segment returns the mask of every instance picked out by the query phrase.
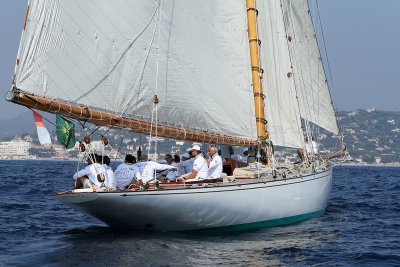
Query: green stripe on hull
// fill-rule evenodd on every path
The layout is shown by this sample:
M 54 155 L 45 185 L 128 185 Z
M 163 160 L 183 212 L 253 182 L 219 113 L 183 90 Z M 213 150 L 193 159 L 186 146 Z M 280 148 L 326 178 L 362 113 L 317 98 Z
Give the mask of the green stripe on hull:
M 262 228 L 266 228 L 294 224 L 306 220 L 319 217 L 324 213 L 324 210 L 319 211 L 305 214 L 288 217 L 270 220 L 258 222 L 250 223 L 235 225 L 221 227 L 201 229 L 195 230 L 183 231 L 187 233 L 200 234 L 223 234 L 248 231 Z

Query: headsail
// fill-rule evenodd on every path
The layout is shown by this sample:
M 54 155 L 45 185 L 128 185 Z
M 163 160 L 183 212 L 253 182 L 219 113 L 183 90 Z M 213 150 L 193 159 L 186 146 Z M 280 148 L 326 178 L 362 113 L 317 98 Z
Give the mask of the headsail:
M 166 1 L 144 0 L 132 2 L 127 0 L 105 1 L 49 0 L 31 0 L 26 28 L 21 43 L 15 81 L 17 88 L 25 92 L 50 99 L 59 99 L 67 103 L 78 104 L 100 109 L 117 114 L 126 114 L 146 118 L 151 117 L 152 107 L 152 100 L 158 80 L 158 120 L 185 129 L 192 129 L 254 140 L 256 136 L 253 97 L 251 85 L 245 5 L 244 1 Z M 155 64 L 159 59 L 159 71 Z M 161 25 L 160 39 L 157 35 Z
M 302 147 L 304 142 L 301 129 L 300 114 L 298 106 L 293 78 L 288 76 L 291 71 L 291 65 L 286 36 L 283 20 L 280 0 L 271 0 L 269 1 L 257 1 L 257 8 L 259 11 L 258 23 L 260 39 L 261 61 L 264 72 L 263 79 L 265 84 L 264 89 L 266 108 L 266 114 L 268 131 L 271 139 L 275 145 L 290 147 Z
M 287 34 L 292 39 L 289 43 L 293 67 L 293 74 L 296 84 L 302 118 L 314 123 L 323 128 L 335 134 L 339 132 L 330 94 L 323 67 L 322 61 L 317 42 L 315 31 L 313 25 L 307 0 L 281 0 Z
M 274 144 L 289 147 L 304 147 L 304 140 L 300 117 L 310 121 L 336 134 L 339 133 L 329 91 L 324 72 L 308 7 L 307 0 L 272 0 L 270 1 L 258 1 L 257 7 L 259 11 L 258 25 L 261 42 L 261 62 L 265 72 L 264 76 L 266 101 L 266 115 L 268 122 L 268 129 L 270 137 Z

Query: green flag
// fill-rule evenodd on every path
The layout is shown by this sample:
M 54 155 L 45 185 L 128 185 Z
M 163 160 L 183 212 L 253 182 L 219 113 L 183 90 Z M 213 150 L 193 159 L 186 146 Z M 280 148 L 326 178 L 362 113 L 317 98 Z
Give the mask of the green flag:
M 58 114 L 56 116 L 56 130 L 58 142 L 63 145 L 68 149 L 73 148 L 75 145 L 75 124 L 62 116 Z

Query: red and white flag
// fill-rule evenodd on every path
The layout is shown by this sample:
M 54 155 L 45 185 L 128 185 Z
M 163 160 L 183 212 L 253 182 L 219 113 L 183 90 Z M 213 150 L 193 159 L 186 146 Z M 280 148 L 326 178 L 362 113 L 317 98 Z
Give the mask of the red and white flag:
M 35 123 L 37 127 L 37 132 L 39 141 L 41 145 L 51 144 L 51 141 L 49 133 L 47 129 L 46 129 L 42 119 L 42 116 L 36 112 L 34 111 L 33 110 L 34 120 L 35 118 Z

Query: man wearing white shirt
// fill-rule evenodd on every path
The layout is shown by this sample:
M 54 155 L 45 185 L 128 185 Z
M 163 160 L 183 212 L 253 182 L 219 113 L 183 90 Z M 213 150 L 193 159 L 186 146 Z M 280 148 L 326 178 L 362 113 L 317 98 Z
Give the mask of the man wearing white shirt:
M 248 162 L 248 149 L 246 146 L 244 149 L 243 147 L 242 153 L 241 162 L 245 164 L 249 163 Z
M 306 143 L 305 146 L 307 153 L 311 154 L 318 155 L 318 147 L 317 143 L 313 140 L 310 140 L 312 141 Z
M 88 166 L 74 174 L 73 178 L 75 181 L 75 188 L 96 188 L 94 189 L 100 188 L 102 184 L 99 180 L 99 177 L 101 180 L 101 177 L 105 178 L 105 171 L 102 165 L 96 162 L 98 158 L 99 157 L 95 154 L 89 154 L 87 160 Z
M 167 154 L 165 157 L 165 159 L 168 165 L 176 167 L 177 170 L 173 171 L 168 171 L 168 173 L 166 175 L 166 179 L 169 181 L 173 181 L 178 177 L 180 176 L 180 170 L 179 172 L 180 166 L 180 164 L 175 162 L 175 161 L 171 154 Z
M 311 136 L 311 140 L 308 141 L 305 145 L 305 151 L 306 149 L 308 159 L 312 161 L 318 158 L 318 144 L 314 141 L 312 137 Z
M 108 188 L 112 189 L 116 189 L 116 182 L 114 173 L 112 169 L 109 165 L 110 165 L 110 158 L 107 156 L 103 156 L 103 167 L 105 170 L 106 177 L 105 182 L 105 186 Z
M 180 164 L 180 175 L 184 175 L 190 173 L 193 169 L 193 164 L 195 159 L 190 157 L 189 153 L 184 153 L 181 158 L 182 160 L 182 162 Z
M 143 184 L 149 183 L 153 181 L 154 181 L 154 175 L 157 171 L 172 170 L 176 171 L 177 167 L 169 165 L 164 164 L 160 164 L 153 161 L 147 161 L 143 162 L 140 162 L 134 165 L 140 170 L 141 178 L 141 180 Z
M 141 179 L 140 169 L 133 163 L 136 163 L 136 158 L 132 155 L 128 154 L 125 158 L 125 163 L 121 163 L 117 168 L 115 172 L 116 187 L 120 189 L 124 189 L 134 182 Z
M 207 179 L 208 175 L 208 166 L 206 161 L 201 154 L 201 150 L 199 146 L 195 145 L 189 150 L 191 153 L 193 157 L 194 155 L 195 159 L 195 160 L 193 164 L 193 168 L 191 173 L 183 178 L 187 181 L 190 182 L 195 181 L 199 181 Z
M 222 158 L 218 155 L 218 151 L 216 147 L 210 146 L 208 149 L 208 155 L 210 158 L 211 159 L 207 162 L 208 164 L 208 179 L 220 179 L 223 169 Z

